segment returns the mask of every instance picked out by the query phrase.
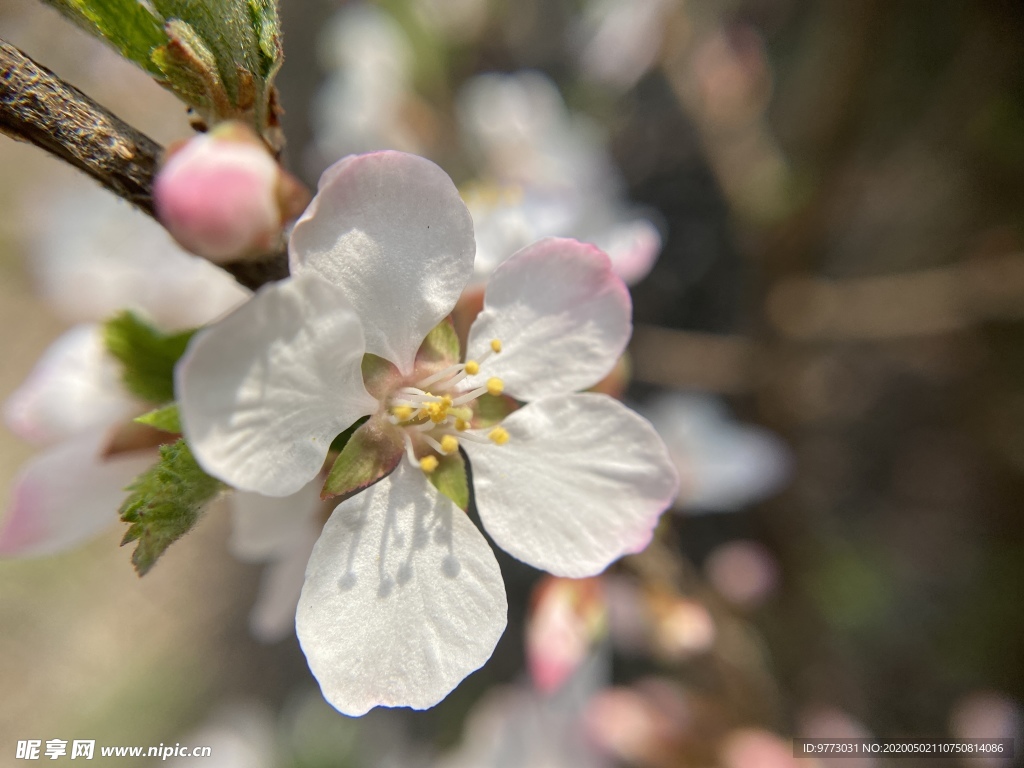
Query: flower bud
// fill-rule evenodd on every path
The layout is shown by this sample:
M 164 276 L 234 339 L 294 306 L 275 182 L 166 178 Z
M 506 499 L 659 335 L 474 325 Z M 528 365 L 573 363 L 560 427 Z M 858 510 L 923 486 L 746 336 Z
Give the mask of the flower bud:
M 196 136 L 170 150 L 155 180 L 154 197 L 158 219 L 183 247 L 214 262 L 223 263 L 270 251 L 279 245 L 284 224 L 300 213 L 310 196 L 299 182 L 282 170 L 263 144 L 249 128 L 239 123 L 223 123 L 209 133 Z

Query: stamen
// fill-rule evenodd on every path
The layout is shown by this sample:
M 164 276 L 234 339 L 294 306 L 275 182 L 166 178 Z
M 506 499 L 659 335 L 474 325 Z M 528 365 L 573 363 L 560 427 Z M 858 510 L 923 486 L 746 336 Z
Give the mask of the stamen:
M 440 453 L 445 453 L 442 444 L 429 435 L 425 433 L 421 435 L 422 439 L 436 451 Z
M 420 460 L 419 464 L 423 472 L 429 474 L 435 471 L 439 464 L 439 460 L 434 455 L 429 455 Z
M 461 364 L 455 364 L 416 383 L 418 388 L 425 389 L 435 383 L 443 380 L 461 372 L 464 366 Z
M 413 417 L 414 409 L 408 405 L 398 405 L 392 408 L 392 415 L 400 422 L 407 421 Z
M 411 463 L 416 463 L 417 459 L 416 458 L 411 438 L 405 430 L 402 430 L 402 436 L 403 436 L 406 448 L 406 454 Z
M 462 406 L 476 399 L 488 391 L 486 385 L 469 391 L 454 399 L 453 404 L 456 406 Z
M 470 425 L 468 421 L 461 418 L 457 418 L 455 423 L 455 427 L 457 431 L 462 432 L 468 429 Z
M 502 342 L 498 339 L 491 339 L 490 346 L 494 353 L 500 353 L 502 350 Z
M 458 440 L 455 436 L 448 434 L 443 437 L 440 442 L 441 448 L 446 455 L 451 454 L 457 451 L 459 445 Z
M 499 378 L 493 377 L 487 380 L 486 387 L 487 392 L 493 396 L 498 396 L 503 392 L 504 388 L 503 381 Z
M 510 437 L 509 433 L 503 427 L 497 426 L 488 433 L 488 438 L 496 444 L 499 445 L 504 445 L 509 441 Z
M 478 362 L 474 360 L 470 360 L 466 362 L 464 367 L 465 371 L 468 375 L 476 375 L 479 371 L 480 366 Z

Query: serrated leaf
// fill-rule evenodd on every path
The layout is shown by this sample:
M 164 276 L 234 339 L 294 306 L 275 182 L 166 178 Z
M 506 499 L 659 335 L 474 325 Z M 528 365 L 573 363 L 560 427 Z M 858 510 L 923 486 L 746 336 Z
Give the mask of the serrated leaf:
M 462 510 L 467 510 L 469 505 L 469 484 L 464 459 L 461 452 L 457 451 L 448 455 L 440 456 L 437 468 L 428 475 L 430 482 L 441 493 L 449 498 Z
M 184 440 L 180 439 L 173 444 L 161 446 L 159 462 L 141 475 L 127 488 L 129 495 L 120 509 L 121 519 L 130 525 L 122 541 L 122 546 L 134 541 L 138 542 L 131 559 L 140 576 L 148 572 L 170 545 L 194 527 L 200 516 L 204 506 L 223 487 L 220 482 L 206 474 L 198 465 Z
M 321 493 L 321 498 L 326 500 L 337 496 L 346 496 L 363 489 L 376 482 L 394 470 L 403 455 L 403 446 L 400 440 L 396 440 L 394 435 L 383 433 L 376 424 L 368 422 L 356 430 L 338 457 L 331 469 Z
M 446 317 L 428 333 L 417 352 L 416 359 L 417 366 L 433 364 L 440 368 L 449 366 L 459 362 L 461 351 L 458 337 L 450 319 Z
M 176 403 L 172 403 L 167 405 L 153 410 L 134 419 L 136 423 L 144 424 L 165 432 L 179 435 L 182 431 L 178 407 Z
M 104 327 L 104 337 L 106 348 L 122 365 L 122 381 L 130 392 L 144 401 L 155 403 L 165 403 L 174 399 L 173 378 L 174 366 L 183 353 L 195 330 L 168 334 L 160 331 L 130 311 L 125 311 L 108 321 Z
M 88 32 L 106 40 L 124 56 L 154 75 L 159 75 L 159 71 L 150 56 L 153 49 L 167 42 L 167 36 L 163 29 L 163 19 L 155 16 L 147 6 L 137 0 L 44 0 Z

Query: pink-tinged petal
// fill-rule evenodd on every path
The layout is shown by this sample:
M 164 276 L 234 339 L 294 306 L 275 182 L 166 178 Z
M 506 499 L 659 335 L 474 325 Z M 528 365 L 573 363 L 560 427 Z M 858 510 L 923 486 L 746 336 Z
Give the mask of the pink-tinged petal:
M 595 641 L 606 632 L 607 618 L 601 578 L 571 579 L 544 577 L 534 589 L 526 630 L 526 646 L 527 666 L 535 687 L 543 693 L 550 694 L 561 688 L 588 656 Z
M 435 164 L 423 158 L 397 152 L 379 152 L 342 159 L 323 174 L 316 197 L 294 228 L 290 243 L 292 273 L 314 270 L 341 288 L 354 306 L 364 326 L 367 351 L 392 361 L 406 374 L 411 373 L 417 349 L 427 333 L 451 311 L 472 274 L 475 249 L 472 219 L 449 176 Z
M 101 327 L 94 325 L 79 325 L 67 332 L 49 347 L 25 381 L 4 404 L 4 417 L 9 428 L 23 438 L 37 444 L 51 443 L 85 431 L 100 429 L 144 411 L 145 406 L 134 400 L 121 385 L 119 368 L 116 362 L 106 351 Z
M 648 545 L 659 516 L 675 496 L 678 480 L 667 450 L 649 422 L 610 397 L 592 392 L 552 397 L 531 403 L 507 417 L 501 424 L 510 437 L 504 445 L 463 441 L 462 445 L 471 461 L 478 510 L 484 527 L 498 545 L 518 559 L 556 575 L 578 578 L 597 574 L 621 555 L 640 551 Z
M 392 475 L 338 506 L 326 525 L 310 559 L 296 618 L 297 634 L 310 667 L 329 703 L 347 715 L 360 715 L 377 706 L 428 708 L 443 699 L 460 681 L 487 661 L 506 624 L 507 605 L 501 574 L 489 545 L 467 516 L 431 487 L 420 469 L 404 461 Z
M 320 532 L 318 528 L 303 527 L 298 541 L 293 548 L 266 566 L 262 576 L 257 598 L 249 617 L 250 632 L 260 641 L 270 643 L 282 640 L 294 632 L 296 611 L 304 581 L 307 564 Z
M 611 258 L 613 270 L 625 283 L 632 285 L 639 282 L 650 272 L 660 253 L 662 245 L 661 235 L 653 223 L 645 219 L 637 219 L 621 223 L 604 233 L 596 242 Z
M 566 239 L 547 238 L 519 251 L 495 270 L 486 288 L 483 310 L 470 329 L 467 359 L 478 359 L 488 353 L 492 339 L 501 340 L 502 351 L 482 363 L 480 374 L 470 385 L 495 377 L 503 379 L 506 393 L 527 401 L 589 388 L 607 375 L 623 352 L 631 334 L 631 301 L 625 285 L 613 272 L 608 257 L 593 246 Z
M 319 500 L 321 483 L 318 478 L 290 496 L 284 497 L 274 497 L 238 490 L 229 497 L 232 529 L 228 544 L 231 554 L 240 560 L 251 562 L 266 561 L 287 553 L 306 538 L 306 532 L 313 530 L 319 535 L 318 518 L 325 505 Z
M 363 388 L 360 366 L 364 348 L 360 322 L 341 290 L 315 275 L 305 275 L 263 287 L 255 297 L 223 320 L 197 334 L 176 369 L 176 384 L 185 435 L 203 469 L 234 487 L 271 496 L 286 496 L 298 491 L 319 473 L 333 438 L 359 418 L 375 410 L 376 403 Z
M 118 522 L 118 510 L 126 495 L 124 489 L 133 479 L 156 461 L 156 452 L 143 451 L 103 458 L 102 452 L 107 436 L 96 431 L 65 442 L 37 456 L 25 465 L 16 478 L 6 516 L 0 529 L 0 555 L 17 557 L 46 555 L 70 549 Z

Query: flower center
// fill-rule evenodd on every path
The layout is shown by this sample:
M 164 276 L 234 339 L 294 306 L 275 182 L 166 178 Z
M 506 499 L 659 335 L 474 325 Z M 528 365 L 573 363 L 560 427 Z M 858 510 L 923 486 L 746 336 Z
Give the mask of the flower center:
M 494 377 L 487 379 L 485 385 L 460 392 L 457 387 L 469 376 L 478 375 L 482 364 L 494 354 L 501 353 L 501 340 L 493 339 L 488 351 L 479 359 L 453 365 L 395 391 L 387 402 L 387 420 L 401 429 L 408 457 L 426 473 L 435 471 L 440 463 L 437 454 L 444 456 L 457 452 L 460 440 L 483 442 L 491 441 L 501 446 L 509 441 L 509 433 L 498 425 L 491 430 L 486 438 L 466 433 L 474 414 L 471 404 L 484 394 L 498 396 L 504 391 L 504 384 L 500 378 Z M 433 452 L 416 459 L 416 443 L 424 444 Z

